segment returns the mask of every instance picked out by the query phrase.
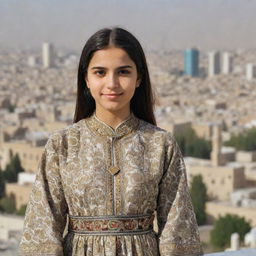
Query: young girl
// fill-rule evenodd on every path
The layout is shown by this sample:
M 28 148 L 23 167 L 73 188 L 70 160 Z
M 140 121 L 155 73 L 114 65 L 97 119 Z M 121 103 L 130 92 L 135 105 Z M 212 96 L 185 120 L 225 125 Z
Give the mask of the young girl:
M 78 72 L 78 90 L 74 124 L 51 135 L 45 147 L 41 160 L 38 173 L 27 209 L 23 234 L 20 246 L 20 255 L 51 255 L 136 256 L 202 255 L 197 226 L 187 184 L 185 167 L 178 145 L 170 133 L 157 127 L 153 111 L 153 97 L 146 60 L 140 44 L 132 34 L 121 28 L 103 29 L 97 32 L 87 41 L 82 52 Z M 153 219 L 157 219 L 158 233 L 153 230 Z M 67 232 L 64 231 L 67 224 Z

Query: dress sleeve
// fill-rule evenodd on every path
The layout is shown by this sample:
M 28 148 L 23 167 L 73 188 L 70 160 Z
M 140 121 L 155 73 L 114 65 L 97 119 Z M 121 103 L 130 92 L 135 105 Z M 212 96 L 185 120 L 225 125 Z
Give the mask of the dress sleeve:
M 26 212 L 23 233 L 19 248 L 19 255 L 22 256 L 63 256 L 63 251 L 62 245 L 63 239 L 63 232 L 66 224 L 67 206 L 63 192 L 59 164 L 59 143 L 61 135 L 56 133 L 51 135 L 46 144 L 40 161 L 37 176 L 30 197 Z
M 170 133 L 167 133 L 167 142 L 163 176 L 159 185 L 159 191 L 157 209 L 158 235 L 159 241 L 159 250 L 161 256 L 194 256 L 203 255 L 199 235 L 198 228 L 191 200 L 187 183 L 186 171 L 183 159 L 178 144 Z

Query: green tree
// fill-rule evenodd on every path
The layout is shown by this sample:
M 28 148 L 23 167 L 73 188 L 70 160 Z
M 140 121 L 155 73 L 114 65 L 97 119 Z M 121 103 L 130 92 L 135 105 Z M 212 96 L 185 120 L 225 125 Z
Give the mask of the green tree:
M 12 159 L 13 157 L 13 152 L 10 148 L 9 153 L 9 159 Z
M 215 222 L 213 230 L 212 230 L 210 235 L 211 243 L 214 247 L 220 248 L 224 248 L 230 246 L 230 240 L 231 234 L 235 232 L 239 233 L 241 240 L 243 240 L 245 235 L 245 234 L 249 232 L 251 228 L 250 224 L 242 217 L 240 217 L 236 215 L 227 214 L 223 217 L 221 217 Z
M 1 211 L 11 214 L 16 212 L 15 199 L 12 197 L 5 197 L 0 200 L 0 207 Z
M 238 150 L 252 151 L 256 150 L 256 127 L 249 129 L 246 131 L 240 134 L 234 135 L 231 136 L 230 140 L 225 143 L 226 146 L 230 146 L 234 147 Z
M 5 192 L 5 181 L 3 172 L 0 166 L 0 200 L 3 196 L 4 198 Z
M 13 164 L 15 169 L 17 173 L 23 172 L 25 171 L 21 164 L 21 162 L 18 154 L 16 153 L 13 158 Z
M 12 113 L 13 113 L 16 107 L 15 105 L 11 104 L 10 104 L 8 108 L 9 112 Z
M 22 205 L 18 211 L 17 210 L 17 215 L 24 216 L 25 216 L 26 209 L 27 205 Z
M 192 128 L 189 128 L 184 131 L 176 136 L 177 143 L 178 143 L 181 150 L 184 156 L 189 156 L 206 159 L 210 159 L 211 147 L 211 142 L 197 136 L 195 132 Z
M 18 173 L 23 172 L 25 171 L 21 164 L 18 154 L 16 153 L 15 155 L 11 157 L 10 163 L 8 163 L 3 173 L 4 177 L 7 182 L 17 182 L 18 174 Z
M 196 216 L 197 221 L 198 225 L 202 225 L 206 223 L 206 217 L 205 206 L 207 199 L 207 190 L 206 186 L 203 181 L 203 179 L 201 175 L 197 175 L 193 177 L 190 188 L 190 192 L 193 205 Z
M 228 127 L 226 121 L 224 120 L 222 120 L 222 130 L 224 131 L 228 131 Z

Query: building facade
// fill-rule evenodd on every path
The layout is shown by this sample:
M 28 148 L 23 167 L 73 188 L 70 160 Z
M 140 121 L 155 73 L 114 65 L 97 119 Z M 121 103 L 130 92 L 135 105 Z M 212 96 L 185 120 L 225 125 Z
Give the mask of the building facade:
M 184 74 L 187 75 L 194 77 L 200 76 L 199 75 L 199 52 L 197 49 L 193 48 L 191 49 L 186 49 L 184 53 Z
M 221 53 L 213 51 L 215 52 L 209 52 L 208 57 L 209 55 L 209 64 L 208 69 L 209 67 L 208 74 L 211 77 L 220 73 L 220 54 Z

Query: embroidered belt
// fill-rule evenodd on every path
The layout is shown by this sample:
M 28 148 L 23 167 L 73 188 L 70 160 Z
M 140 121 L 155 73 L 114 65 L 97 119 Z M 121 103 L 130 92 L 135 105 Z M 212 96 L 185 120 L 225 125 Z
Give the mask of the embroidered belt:
M 82 217 L 78 216 L 69 216 L 69 232 L 92 235 L 118 235 L 145 234 L 153 231 L 153 225 L 154 215 L 129 215 L 125 216 L 86 216 Z

